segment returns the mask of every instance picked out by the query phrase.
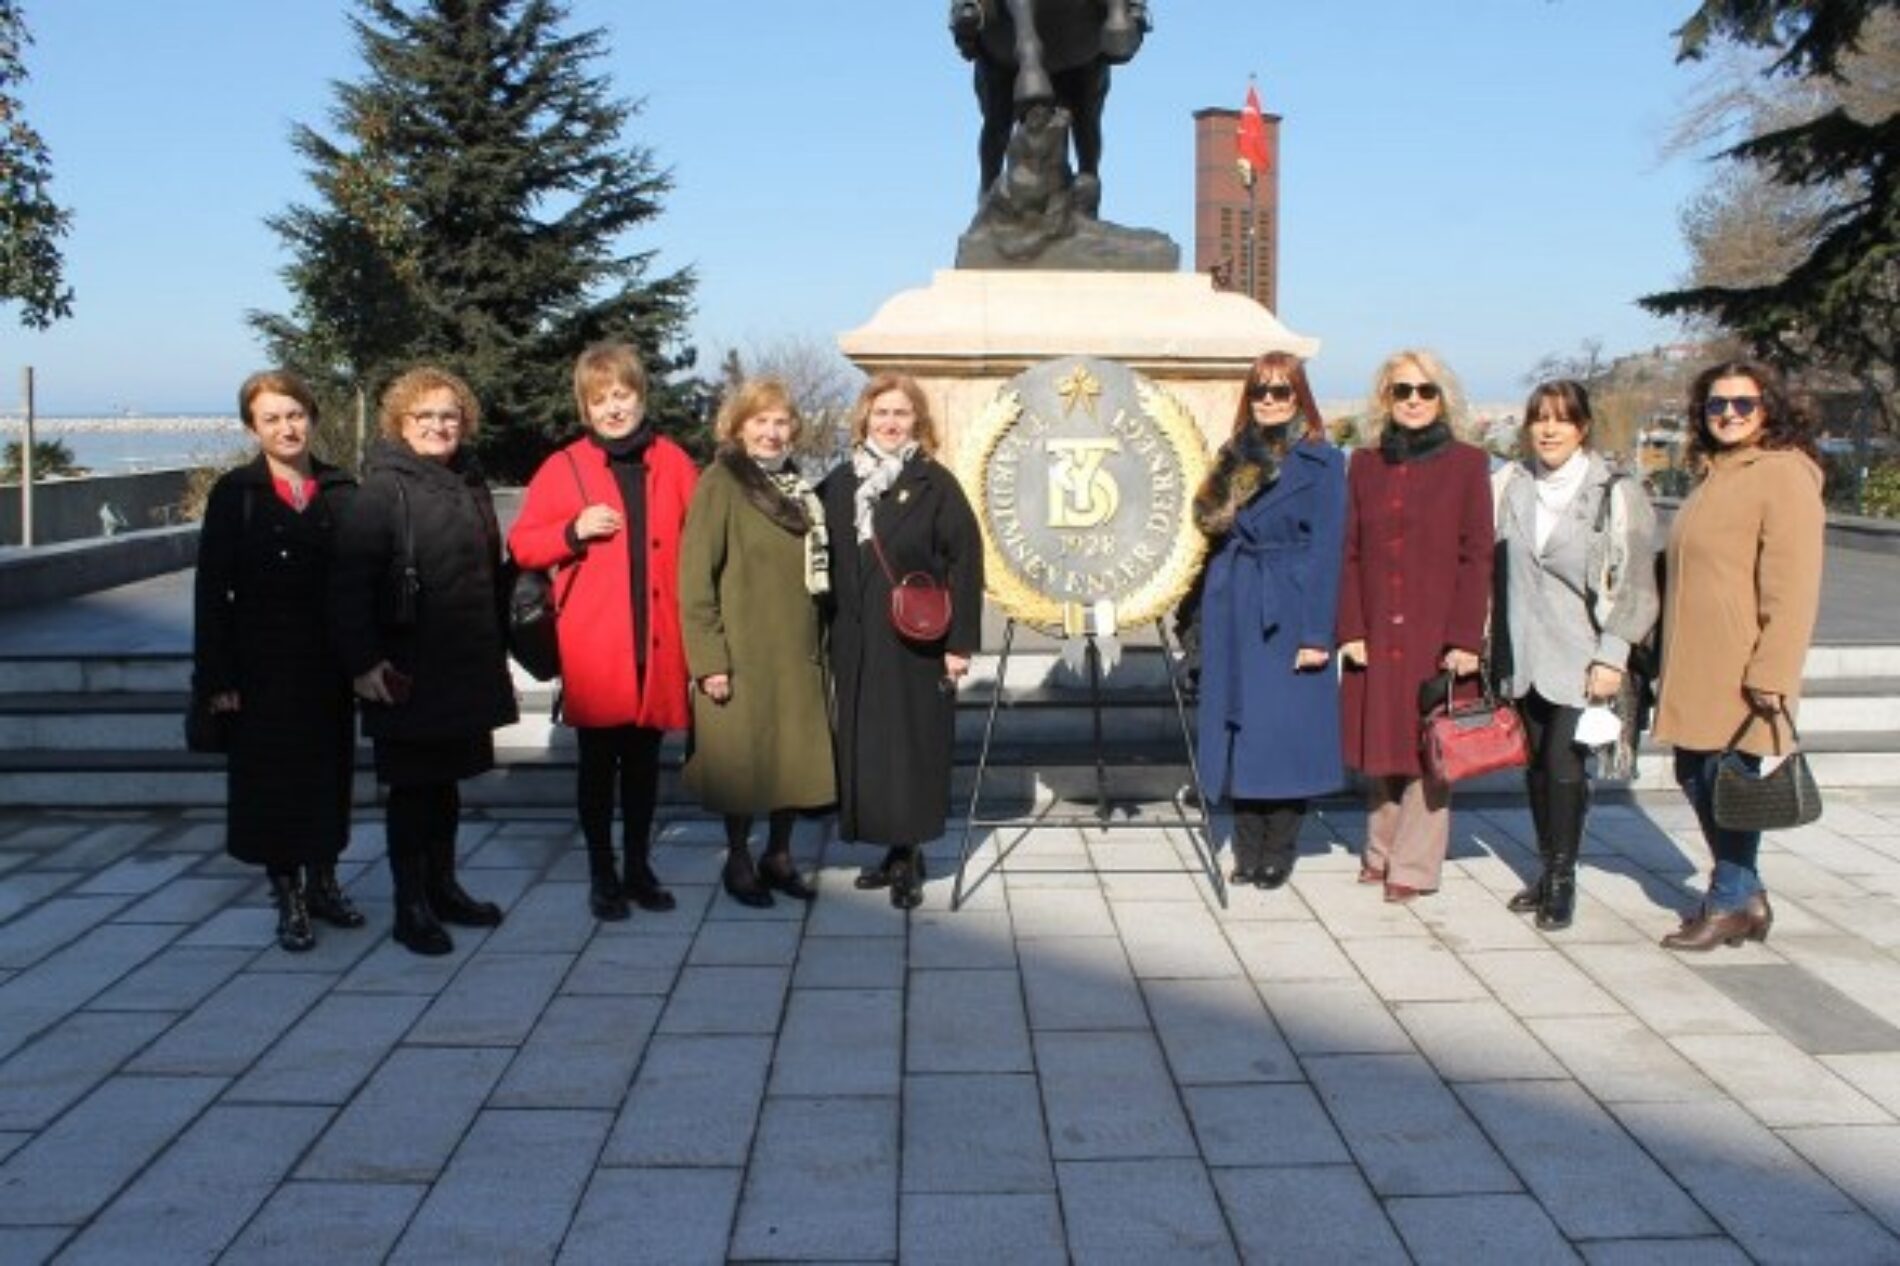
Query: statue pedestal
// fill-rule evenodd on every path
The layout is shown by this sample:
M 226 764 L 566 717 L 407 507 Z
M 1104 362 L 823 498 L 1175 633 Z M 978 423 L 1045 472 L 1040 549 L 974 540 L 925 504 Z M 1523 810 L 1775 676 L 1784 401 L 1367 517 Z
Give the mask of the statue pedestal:
M 1317 352 L 1320 341 L 1288 331 L 1269 311 L 1243 294 L 1215 290 L 1206 274 L 1186 273 L 940 270 L 927 288 L 904 291 L 887 300 L 868 324 L 839 336 L 843 354 L 868 374 L 892 371 L 913 375 L 925 390 L 942 433 L 944 459 L 954 464 L 964 423 L 991 401 L 999 387 L 1034 364 L 1061 356 L 1090 355 L 1120 362 L 1166 388 L 1190 410 L 1211 448 L 1228 436 L 1246 370 L 1261 353 L 1278 350 L 1309 358 Z

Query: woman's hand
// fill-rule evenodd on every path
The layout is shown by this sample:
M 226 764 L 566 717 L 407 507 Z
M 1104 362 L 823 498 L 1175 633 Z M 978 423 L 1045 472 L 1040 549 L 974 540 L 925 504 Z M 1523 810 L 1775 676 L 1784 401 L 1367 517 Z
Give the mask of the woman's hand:
M 1342 644 L 1338 650 L 1342 663 L 1348 667 L 1362 669 L 1366 667 L 1367 661 L 1366 643 L 1364 639 L 1355 639 Z
M 388 687 L 387 674 L 393 667 L 387 660 L 383 660 L 353 680 L 353 690 L 358 697 L 367 701 L 388 705 L 396 701 Z
M 1744 687 L 1744 692 L 1752 709 L 1763 716 L 1772 716 L 1781 712 L 1785 703 L 1785 696 L 1778 692 L 1762 690 L 1751 687 Z
M 700 679 L 700 689 L 714 704 L 722 705 L 730 699 L 732 694 L 730 674 L 713 674 Z
M 1623 671 L 1603 663 L 1592 663 L 1588 669 L 1586 685 L 1586 696 L 1588 700 L 1606 700 L 1614 698 L 1620 691 L 1623 679 Z
M 953 683 L 959 682 L 969 671 L 971 660 L 969 655 L 947 651 L 944 656 L 944 671 L 946 679 Z
M 1302 647 L 1297 650 L 1294 666 L 1296 672 L 1316 671 L 1327 667 L 1331 659 L 1330 653 L 1322 649 L 1311 647 Z
M 574 530 L 576 538 L 582 541 L 611 538 L 622 530 L 625 522 L 621 513 L 604 504 L 597 503 L 586 506 L 575 519 Z
M 1476 653 L 1456 648 L 1447 650 L 1441 661 L 1441 668 L 1460 677 L 1471 676 L 1479 670 L 1480 658 Z
M 240 693 L 236 690 L 218 691 L 211 695 L 208 701 L 209 710 L 214 714 L 235 713 L 241 711 L 241 702 Z

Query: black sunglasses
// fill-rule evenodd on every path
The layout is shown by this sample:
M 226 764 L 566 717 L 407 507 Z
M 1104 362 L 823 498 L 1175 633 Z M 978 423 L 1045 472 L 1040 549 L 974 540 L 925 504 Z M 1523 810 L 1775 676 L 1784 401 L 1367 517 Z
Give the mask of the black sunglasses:
M 1752 416 L 1761 402 L 1761 396 L 1745 396 L 1727 397 L 1712 395 L 1705 400 L 1704 413 L 1710 419 L 1720 418 L 1732 406 L 1736 416 L 1746 419 Z
M 1254 382 L 1247 388 L 1247 395 L 1252 400 L 1270 399 L 1282 403 L 1292 400 L 1296 394 L 1291 384 Z
M 1395 382 L 1389 387 L 1393 400 L 1401 402 L 1408 400 L 1416 393 L 1420 400 L 1428 402 L 1437 400 L 1442 392 L 1437 384 L 1428 382 L 1424 383 Z

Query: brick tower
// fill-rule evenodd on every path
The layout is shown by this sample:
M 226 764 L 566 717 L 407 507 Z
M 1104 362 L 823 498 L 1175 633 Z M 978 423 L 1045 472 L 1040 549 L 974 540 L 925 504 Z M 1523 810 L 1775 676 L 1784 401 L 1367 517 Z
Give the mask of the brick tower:
M 1195 112 L 1195 270 L 1214 273 L 1221 288 L 1248 292 L 1247 229 L 1250 199 L 1237 171 L 1237 138 L 1240 110 L 1210 107 Z M 1269 113 L 1263 115 L 1270 161 L 1265 171 L 1258 176 L 1254 193 L 1255 263 L 1252 296 L 1269 310 L 1277 312 L 1279 147 L 1281 116 Z

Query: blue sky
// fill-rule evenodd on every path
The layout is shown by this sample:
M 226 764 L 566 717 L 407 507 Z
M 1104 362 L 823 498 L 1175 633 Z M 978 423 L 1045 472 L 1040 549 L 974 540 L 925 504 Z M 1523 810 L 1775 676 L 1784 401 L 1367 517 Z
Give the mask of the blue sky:
M 1157 26 L 1138 61 L 1119 74 L 1109 108 L 1104 214 L 1120 222 L 1166 229 L 1192 253 L 1192 111 L 1239 104 L 1253 72 L 1269 110 L 1283 115 L 1281 319 L 1324 343 L 1311 371 L 1322 397 L 1356 396 L 1385 352 L 1417 342 L 1438 349 L 1481 399 L 1513 399 L 1537 358 L 1599 336 L 1611 352 L 1641 349 L 1679 335 L 1634 307 L 1635 296 L 1672 285 L 1685 268 L 1676 217 L 1704 175 L 1697 158 L 1662 159 L 1660 142 L 1699 71 L 1674 65 L 1671 34 L 1694 0 L 1372 0 L 1321 5 L 1260 0 L 1151 0 Z M 359 73 L 342 0 L 199 0 L 174 7 L 141 0 L 25 0 L 32 32 L 26 110 L 54 152 L 57 197 L 76 214 L 65 248 L 77 315 L 44 334 L 22 330 L 13 308 L 0 309 L 0 410 L 17 409 L 18 364 L 35 364 L 45 413 L 221 410 L 262 353 L 242 319 L 246 309 L 287 307 L 278 243 L 261 221 L 308 192 L 286 137 L 294 121 L 323 122 L 334 83 Z M 829 339 L 868 320 L 882 300 L 948 266 L 974 200 L 976 115 L 967 72 L 945 33 L 945 0 L 744 0 L 667 4 L 576 0 L 572 21 L 610 31 L 608 72 L 620 94 L 647 103 L 630 135 L 653 148 L 677 181 L 665 215 L 630 243 L 701 276 L 693 333 L 703 355 L 789 336 Z M 817 12 L 836 16 L 827 45 L 801 25 Z

